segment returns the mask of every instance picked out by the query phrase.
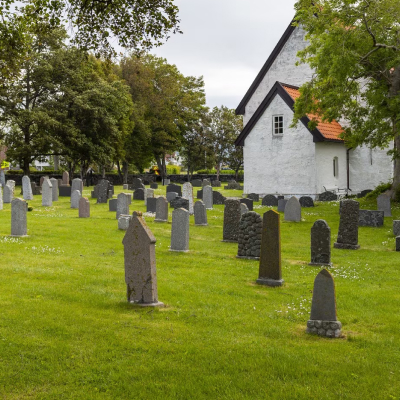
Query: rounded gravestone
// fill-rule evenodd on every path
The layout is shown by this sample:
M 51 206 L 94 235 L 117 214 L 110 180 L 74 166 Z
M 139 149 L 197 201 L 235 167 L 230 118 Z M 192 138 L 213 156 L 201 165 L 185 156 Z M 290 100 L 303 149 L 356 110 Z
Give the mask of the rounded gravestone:
M 267 195 L 263 197 L 262 201 L 262 205 L 265 206 L 278 206 L 278 199 L 273 195 Z

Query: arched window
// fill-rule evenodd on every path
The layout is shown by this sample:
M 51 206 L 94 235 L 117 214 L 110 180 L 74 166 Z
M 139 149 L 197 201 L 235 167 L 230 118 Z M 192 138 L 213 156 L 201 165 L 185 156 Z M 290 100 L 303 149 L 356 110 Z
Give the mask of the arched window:
M 338 178 L 339 172 L 338 157 L 334 157 L 333 160 L 333 174 L 335 178 Z

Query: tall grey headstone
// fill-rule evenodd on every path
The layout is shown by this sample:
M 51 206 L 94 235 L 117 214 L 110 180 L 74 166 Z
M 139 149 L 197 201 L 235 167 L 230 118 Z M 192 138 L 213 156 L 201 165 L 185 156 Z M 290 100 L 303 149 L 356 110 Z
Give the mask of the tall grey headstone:
M 189 202 L 189 214 L 192 215 L 194 214 L 194 203 L 193 192 L 193 188 L 190 182 L 187 182 L 183 184 L 182 191 L 182 197 L 188 200 Z
M 314 282 L 310 319 L 307 323 L 307 332 L 313 334 L 326 337 L 335 338 L 340 337 L 342 324 L 337 319 L 335 285 L 332 275 L 324 268 L 317 276 Z
M 79 190 L 76 190 L 72 192 L 71 197 L 71 203 L 70 207 L 76 209 L 80 208 L 79 207 L 79 203 L 81 196 L 81 194 Z
M 241 219 L 241 212 L 240 201 L 237 199 L 227 199 L 225 202 L 224 216 L 223 231 L 223 242 L 237 242 L 238 240 L 240 219 Z
M 113 211 L 116 212 L 117 210 L 117 204 L 118 200 L 116 199 L 110 199 L 108 205 L 109 203 L 109 211 Z
M 295 197 L 294 196 L 290 198 L 286 204 L 284 211 L 284 217 L 285 221 L 296 222 L 300 222 L 301 220 L 301 206 L 299 200 Z
M 141 306 L 163 306 L 163 303 L 158 301 L 157 281 L 156 272 L 156 260 L 155 247 L 156 239 L 143 219 L 141 212 L 134 212 L 127 231 L 123 239 L 124 251 L 125 277 L 125 282 L 127 286 L 127 298 L 128 302 L 137 304 Z
M 156 205 L 156 215 L 155 222 L 168 222 L 168 202 L 166 198 L 161 196 L 157 198 Z
M 68 186 L 69 186 L 69 173 L 66 171 L 64 171 L 62 177 L 62 184 Z
M 14 198 L 11 203 L 11 236 L 20 237 L 27 236 L 27 205 L 26 201 L 18 198 Z
M 89 218 L 90 216 L 90 204 L 89 199 L 85 197 L 81 197 L 79 200 L 79 218 Z
M 50 181 L 52 185 L 52 198 L 53 202 L 58 200 L 59 195 L 58 180 L 54 178 L 51 178 Z
M 42 206 L 49 207 L 53 206 L 52 205 L 52 185 L 49 178 L 44 178 L 42 185 Z
M 80 191 L 80 193 L 83 193 L 83 182 L 80 178 L 76 178 L 72 180 L 71 191 L 71 193 L 76 190 Z
M 144 202 L 146 206 L 147 204 L 147 199 L 150 198 L 154 198 L 154 190 L 152 189 L 145 189 L 144 192 Z
M 171 241 L 170 251 L 183 252 L 187 252 L 189 249 L 189 212 L 182 208 L 178 208 L 180 209 L 175 209 L 172 213 Z
M 203 189 L 203 199 L 202 199 L 205 205 L 206 209 L 213 209 L 213 191 L 211 186 L 204 186 Z
M 129 209 L 130 201 L 130 197 L 129 195 L 124 193 L 120 193 L 117 197 L 117 204 L 116 219 L 118 219 L 121 214 L 125 215 L 129 215 L 130 213 Z
M 260 215 L 253 211 L 247 213 L 242 215 L 239 226 L 238 245 L 238 251 L 237 258 L 255 259 L 259 259 L 260 255 L 261 242 L 262 232 L 262 220 Z
M 29 176 L 23 176 L 22 181 L 22 186 L 23 196 L 24 200 L 33 200 L 34 197 L 33 196 L 32 190 L 31 183 Z
M 145 198 L 145 196 L 144 191 L 147 190 L 142 188 L 138 188 L 134 190 L 133 197 L 134 200 L 144 200 Z
M 195 225 L 200 226 L 206 226 L 208 225 L 207 216 L 207 211 L 203 202 L 204 201 L 198 200 L 194 205 L 194 213 Z
M 390 217 L 392 216 L 391 211 L 391 200 L 389 195 L 387 194 L 381 194 L 381 195 L 377 197 L 377 207 L 378 211 L 383 211 L 384 213 L 384 217 Z
M 393 220 L 393 233 L 395 237 L 400 236 L 400 220 Z
M 6 182 L 4 170 L 0 170 L 0 184 L 3 188 L 5 186 Z
M 98 205 L 99 203 L 103 204 L 107 203 L 109 195 L 109 181 L 104 179 L 96 186 L 98 187 L 97 192 L 97 201 Z
M 7 204 L 11 203 L 14 197 L 14 187 L 7 184 L 6 184 L 3 189 L 3 201 L 6 205 Z
M 335 248 L 342 249 L 350 249 L 355 250 L 361 248 L 358 244 L 358 234 L 359 212 L 359 203 L 356 201 L 350 199 L 341 201 L 341 212 L 340 217 L 339 230 L 338 234 L 337 241 L 334 245 Z
M 317 220 L 313 225 L 311 229 L 311 261 L 308 265 L 315 266 L 331 266 L 331 232 L 330 228 L 325 220 Z
M 278 199 L 278 207 L 277 211 L 280 212 L 284 212 L 285 210 L 286 205 L 288 201 L 287 199 Z
M 154 198 L 149 198 L 147 199 L 146 210 L 147 213 L 156 213 L 156 210 L 157 198 L 152 197 Z

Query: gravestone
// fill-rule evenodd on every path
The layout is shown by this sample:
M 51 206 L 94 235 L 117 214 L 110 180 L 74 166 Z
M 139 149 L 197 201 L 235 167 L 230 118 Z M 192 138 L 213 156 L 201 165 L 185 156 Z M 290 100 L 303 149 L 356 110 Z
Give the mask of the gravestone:
M 157 222 L 168 222 L 168 202 L 166 198 L 164 197 L 158 197 L 156 200 L 156 217 L 154 221 Z
M 100 183 L 97 186 L 97 204 L 106 204 L 108 200 L 109 192 L 109 181 L 104 179 L 102 179 Z
M 284 212 L 285 210 L 286 205 L 288 201 L 287 199 L 279 199 L 278 202 L 278 207 L 277 211 L 280 212 Z
M 395 237 L 400 236 L 400 220 L 393 220 L 393 233 Z
M 3 203 L 8 204 L 12 203 L 12 201 L 14 197 L 14 187 L 13 187 L 7 184 L 9 183 L 7 182 L 3 189 Z
M 204 186 L 203 189 L 203 199 L 202 199 L 205 205 L 206 209 L 213 209 L 213 191 L 211 186 Z
M 99 189 L 99 184 L 97 185 L 95 185 L 93 191 L 91 192 L 91 196 L 92 198 L 96 198 L 97 200 Z
M 274 206 L 278 206 L 278 199 L 273 195 L 269 195 L 271 194 L 264 196 L 262 200 L 262 206 L 267 206 L 269 207 Z
M 261 244 L 262 228 L 262 220 L 260 215 L 255 212 L 251 211 L 242 215 L 239 225 L 238 244 L 238 251 L 237 258 L 255 259 L 259 259 L 260 255 Z
M 71 197 L 71 186 L 60 186 L 59 189 L 59 196 L 62 197 Z
M 294 222 L 300 222 L 301 220 L 301 206 L 299 201 L 296 197 L 292 196 L 288 201 L 285 207 L 284 212 L 284 217 L 285 221 Z
M 166 193 L 172 192 L 176 192 L 178 195 L 178 196 L 182 197 L 182 190 L 181 186 L 174 184 L 169 184 L 166 189 Z
M 142 180 L 139 178 L 134 178 L 131 185 L 132 189 L 130 190 L 133 190 L 134 192 L 134 190 L 139 188 L 143 189 L 144 187 Z
M 206 226 L 208 225 L 207 216 L 207 212 L 204 204 L 203 201 L 199 200 L 198 202 L 197 200 L 194 206 L 194 213 L 195 225 L 200 226 Z
M 42 176 L 40 179 L 40 184 L 41 188 L 45 179 L 49 179 L 49 176 Z
M 144 200 L 144 190 L 146 189 L 139 188 L 137 189 L 135 189 L 133 195 L 133 199 L 136 200 Z
M 79 208 L 79 203 L 81 196 L 81 192 L 78 190 L 76 190 L 72 192 L 71 197 L 71 201 L 70 208 L 77 209 Z
M 202 200 L 203 196 L 203 190 L 201 189 L 202 190 L 198 190 L 197 193 L 197 199 L 198 199 Z
M 4 170 L 0 170 L 0 184 L 3 188 L 4 187 L 6 183 L 5 174 Z
M 150 198 L 154 198 L 154 190 L 152 189 L 145 189 L 144 192 L 144 204 L 147 205 L 147 199 Z
M 66 171 L 64 171 L 62 177 L 63 186 L 64 185 L 69 186 L 69 173 Z
M 128 215 L 120 215 L 119 219 L 118 220 L 118 229 L 121 230 L 128 230 L 130 222 L 132 218 L 132 216 Z
M 211 186 L 211 183 L 209 179 L 203 179 L 202 184 L 203 189 L 205 186 Z
M 53 202 L 59 200 L 59 196 L 58 191 L 59 190 L 58 185 L 58 180 L 54 178 L 51 178 L 50 181 L 52 185 L 52 198 Z
M 156 239 L 143 219 L 141 212 L 134 212 L 130 223 L 123 240 L 124 250 L 125 280 L 127 287 L 127 298 L 128 302 L 144 306 L 164 306 L 158 299 L 156 269 L 156 260 L 155 247 Z
M 183 208 L 179 208 L 173 211 L 172 214 L 171 242 L 170 251 L 183 252 L 187 252 L 189 249 L 189 212 Z
M 166 194 L 166 198 L 168 202 L 170 202 L 177 197 L 178 197 L 178 193 L 174 192 L 167 192 Z
M 117 205 L 118 199 L 110 199 L 109 202 L 109 211 L 116 212 L 117 210 Z
M 170 179 L 168 178 L 164 178 L 162 182 L 163 182 L 163 186 L 169 185 L 170 183 Z
M 377 209 L 384 212 L 384 217 L 390 217 L 392 216 L 391 211 L 391 200 L 389 195 L 385 194 L 381 194 L 381 195 L 377 197 Z
M 235 181 L 236 180 L 233 180 L 229 181 L 227 186 L 224 187 L 225 190 L 240 190 L 241 188 L 240 184 Z
M 49 207 L 53 206 L 52 205 L 52 185 L 49 179 L 45 177 L 42 183 L 42 206 Z
M 7 180 L 6 185 L 7 185 L 13 188 L 13 193 L 15 190 L 15 181 L 13 180 Z
M 217 191 L 213 191 L 212 193 L 213 195 L 213 205 L 224 205 L 226 198 L 226 197 L 221 194 L 221 193 Z
M 79 200 L 79 218 L 89 218 L 90 216 L 90 204 L 89 199 L 85 197 L 81 197 Z
M 224 216 L 223 233 L 223 242 L 237 242 L 239 233 L 239 226 L 241 218 L 241 212 L 240 201 L 237 199 L 227 199 L 225 202 Z
M 358 233 L 359 211 L 359 202 L 352 200 L 343 200 L 341 210 L 338 236 L 336 244 L 335 242 L 333 247 L 340 249 L 351 249 L 355 250 L 361 248 L 358 244 Z
M 182 191 L 182 196 L 183 198 L 188 200 L 189 205 L 188 210 L 189 210 L 189 214 L 192 215 L 194 214 L 194 207 L 193 188 L 191 184 L 192 183 L 187 182 L 183 184 Z
M 249 212 L 247 205 L 243 203 L 240 204 L 241 211 L 241 215 L 245 214 L 245 213 Z
M 191 182 L 192 183 L 192 187 L 202 187 L 202 181 L 200 179 L 196 179 Z
M 148 180 L 143 180 L 143 183 L 145 186 L 148 185 L 146 186 L 150 185 L 150 181 Z
M 280 214 L 272 209 L 263 214 L 263 222 L 259 270 L 259 276 L 256 283 L 269 286 L 281 286 L 283 283 L 281 268 L 281 251 L 280 228 Z
M 154 198 L 149 198 L 147 199 L 146 212 L 149 213 L 156 213 L 156 210 L 157 198 L 152 197 Z
M 218 180 L 214 180 L 213 182 L 212 180 L 211 186 L 214 187 L 221 187 L 221 182 Z
M 299 200 L 301 207 L 306 208 L 314 207 L 314 203 L 312 198 L 308 196 L 301 196 Z
M 129 195 L 124 193 L 120 193 L 117 197 L 117 204 L 116 219 L 118 219 L 121 214 L 125 215 L 129 215 L 130 213 L 129 209 L 130 201 L 130 197 Z
M 83 193 L 83 182 L 80 178 L 76 178 L 72 180 L 71 190 L 71 194 L 72 193 L 76 190 L 80 191 L 80 193 Z
M 400 251 L 400 236 L 397 236 L 396 239 L 396 252 Z
M 22 186 L 23 196 L 24 200 L 32 200 L 34 199 L 29 176 L 23 176 L 22 181 Z
M 240 199 L 240 202 L 247 205 L 249 211 L 253 211 L 253 200 L 248 198 L 244 198 Z
M 277 197 L 278 201 L 285 198 L 283 195 L 278 195 Z
M 20 237 L 27 236 L 27 205 L 26 201 L 18 198 L 14 198 L 11 203 L 11 236 L 16 237 Z
M 318 195 L 318 201 L 336 201 L 338 200 L 338 196 L 334 193 L 329 191 L 327 191 Z
M 247 195 L 247 198 L 253 200 L 254 202 L 258 202 L 260 200 L 259 196 L 260 195 L 255 193 L 251 193 Z
M 337 320 L 335 286 L 332 275 L 324 268 L 317 276 L 314 282 L 310 319 L 307 323 L 307 332 L 309 333 L 331 338 L 337 338 L 341 336 L 341 322 Z
M 129 185 L 127 184 L 123 184 L 123 190 L 129 190 Z
M 183 208 L 189 211 L 189 200 L 183 198 L 178 196 L 179 197 L 175 197 L 170 203 L 170 207 L 176 209 Z
M 357 198 L 362 198 L 364 197 L 369 193 L 373 191 L 370 189 L 366 189 L 368 190 L 364 190 L 357 194 Z
M 31 182 L 31 186 L 32 194 L 35 195 L 41 195 L 41 188 L 37 186 L 35 182 Z
M 154 189 L 158 189 L 158 184 L 156 183 L 151 183 L 150 186 L 150 188 L 156 190 Z
M 313 225 L 311 229 L 311 261 L 308 265 L 315 266 L 331 266 L 331 232 L 330 228 L 327 223 L 323 220 L 317 220 Z
M 384 222 L 384 212 L 382 211 L 370 210 L 359 210 L 359 226 L 370 227 L 378 227 L 383 226 Z
M 0 186 L 0 210 L 3 210 L 3 189 L 1 185 Z

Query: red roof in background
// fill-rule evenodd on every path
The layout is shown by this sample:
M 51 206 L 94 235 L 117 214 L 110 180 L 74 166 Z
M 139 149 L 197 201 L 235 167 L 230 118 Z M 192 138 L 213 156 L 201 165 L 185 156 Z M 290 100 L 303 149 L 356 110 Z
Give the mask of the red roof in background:
M 314 120 L 318 121 L 317 128 L 326 139 L 335 140 L 342 142 L 344 141 L 339 136 L 344 130 L 340 124 L 334 119 L 331 123 L 327 122 L 323 122 L 319 116 L 311 114 L 307 114 L 307 116 L 310 120 Z M 299 90 L 292 87 L 287 86 L 283 83 L 282 86 L 289 95 L 294 101 L 300 96 Z

